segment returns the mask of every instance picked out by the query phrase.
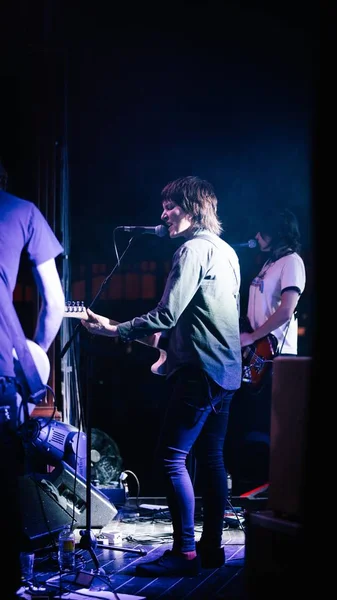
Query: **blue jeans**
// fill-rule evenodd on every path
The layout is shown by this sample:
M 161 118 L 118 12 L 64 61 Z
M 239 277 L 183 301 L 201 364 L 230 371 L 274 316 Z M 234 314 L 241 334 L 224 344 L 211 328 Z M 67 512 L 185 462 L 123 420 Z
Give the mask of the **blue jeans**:
M 227 475 L 224 463 L 223 450 L 227 427 L 230 402 L 234 392 L 222 388 L 212 381 L 203 370 L 192 367 L 183 367 L 168 380 L 171 387 L 171 391 L 163 429 L 160 450 L 160 456 L 163 463 L 168 506 L 171 514 L 173 530 L 173 550 L 187 552 L 195 550 L 194 522 L 195 514 L 195 497 L 193 485 L 186 464 L 187 458 L 193 446 L 200 480 L 203 513 L 202 544 L 213 547 L 220 547 L 222 537 L 224 514 L 227 497 Z

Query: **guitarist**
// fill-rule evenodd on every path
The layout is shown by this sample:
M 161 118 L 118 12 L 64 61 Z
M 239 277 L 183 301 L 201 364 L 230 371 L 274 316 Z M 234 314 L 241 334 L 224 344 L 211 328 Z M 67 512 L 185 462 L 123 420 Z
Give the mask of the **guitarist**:
M 306 277 L 304 262 L 300 255 L 300 233 L 297 218 L 289 209 L 281 211 L 273 210 L 261 217 L 256 236 L 263 263 L 258 273 L 252 280 L 249 288 L 246 327 L 239 335 L 244 358 L 250 348 L 256 349 L 260 341 L 271 336 L 276 341 L 275 354 L 298 355 L 298 323 L 296 317 L 296 307 L 305 287 Z M 262 382 L 256 388 L 248 383 L 243 383 L 240 390 L 236 393 L 232 405 L 227 444 L 231 443 L 232 439 L 239 440 L 238 429 L 242 428 L 255 432 L 255 439 L 269 441 L 271 408 L 271 390 L 272 368 L 266 368 L 263 372 Z M 253 485 L 267 482 L 269 475 L 269 456 L 262 459 L 259 481 L 254 481 Z M 230 452 L 231 456 L 245 455 L 237 449 L 237 452 Z
M 0 162 L 0 472 L 2 505 L 0 515 L 0 528 L 3 539 L 11 542 L 6 544 L 3 567 L 4 576 L 1 582 L 2 597 L 11 600 L 17 597 L 15 593 L 21 586 L 20 551 L 22 547 L 20 541 L 23 529 L 18 501 L 19 497 L 18 477 L 21 473 L 19 440 L 16 430 L 17 420 L 16 383 L 13 359 L 13 344 L 11 331 L 4 315 L 6 300 L 11 302 L 22 255 L 27 256 L 41 299 L 41 307 L 36 326 L 34 340 L 46 353 L 59 331 L 64 312 L 64 296 L 62 286 L 54 259 L 63 252 L 63 248 L 40 211 L 33 203 L 6 193 L 7 173 Z
M 166 225 L 171 239 L 184 238 L 174 255 L 172 265 L 161 300 L 154 310 L 115 326 L 108 318 L 88 311 L 89 321 L 81 321 L 90 333 L 114 337 L 118 336 L 125 341 L 142 338 L 160 332 L 170 332 L 167 350 L 167 381 L 170 387 L 169 399 L 160 444 L 159 454 L 167 487 L 167 500 L 172 519 L 173 533 L 173 550 L 154 561 L 139 564 L 136 569 L 137 576 L 197 576 L 201 566 L 217 568 L 224 564 L 224 549 L 221 545 L 225 507 L 227 496 L 227 478 L 224 464 L 223 449 L 227 426 L 229 408 L 234 391 L 239 388 L 241 380 L 241 352 L 239 334 L 239 300 L 240 272 L 238 258 L 232 247 L 220 238 L 221 226 L 217 214 L 217 198 L 211 183 L 196 177 L 190 176 L 168 183 L 162 191 L 162 220 Z M 193 485 L 185 462 L 193 447 L 202 482 L 203 524 L 201 539 L 196 545 L 194 534 L 194 515 L 195 501 Z

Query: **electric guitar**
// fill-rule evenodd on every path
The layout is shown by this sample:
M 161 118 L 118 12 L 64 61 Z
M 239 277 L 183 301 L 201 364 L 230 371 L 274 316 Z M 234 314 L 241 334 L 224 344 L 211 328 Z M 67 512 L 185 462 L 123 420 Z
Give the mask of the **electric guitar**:
M 249 384 L 257 390 L 261 388 L 266 372 L 272 368 L 272 363 L 274 356 L 275 358 L 278 343 L 277 339 L 273 334 L 269 334 L 253 344 L 242 348 L 242 382 Z
M 37 404 L 28 402 L 29 394 L 23 370 L 17 356 L 15 349 L 13 349 L 14 368 L 17 381 L 20 387 L 21 393 L 17 392 L 17 424 L 19 425 L 23 424 L 26 418 L 26 414 L 24 406 L 27 405 L 28 416 L 30 416 Z M 42 383 L 46 385 L 48 381 L 50 373 L 50 364 L 48 356 L 40 346 L 31 340 L 27 339 L 26 341 Z
M 261 389 L 265 375 L 272 367 L 272 362 L 277 352 L 278 340 L 273 334 L 269 333 L 268 335 L 258 340 L 253 344 L 242 348 L 242 382 L 251 386 L 254 391 L 258 391 Z M 248 317 L 240 317 L 240 332 L 246 332 L 251 333 L 252 329 Z
M 161 334 L 155 334 L 151 336 L 151 341 L 146 342 L 145 339 L 150 339 L 150 338 L 146 338 L 143 340 L 133 340 L 136 342 L 155 349 L 159 351 L 159 357 L 157 361 L 151 365 L 151 371 L 154 375 L 165 376 L 166 374 L 166 364 L 167 354 L 165 350 L 158 347 L 159 339 Z M 69 318 L 88 320 L 87 312 L 82 302 L 67 301 L 65 307 L 64 317 Z M 120 324 L 116 321 L 110 319 L 111 323 L 115 325 Z

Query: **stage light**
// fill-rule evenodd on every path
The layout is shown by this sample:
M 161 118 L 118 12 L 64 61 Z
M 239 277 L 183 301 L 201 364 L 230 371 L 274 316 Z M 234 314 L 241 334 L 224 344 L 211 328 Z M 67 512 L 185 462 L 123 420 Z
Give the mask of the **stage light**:
M 44 458 L 48 465 L 57 466 L 62 460 L 70 466 L 82 477 L 86 477 L 86 434 L 80 431 L 75 427 L 69 424 L 43 417 L 29 419 L 24 425 L 20 432 L 26 449 L 29 454 L 35 453 L 40 457 Z

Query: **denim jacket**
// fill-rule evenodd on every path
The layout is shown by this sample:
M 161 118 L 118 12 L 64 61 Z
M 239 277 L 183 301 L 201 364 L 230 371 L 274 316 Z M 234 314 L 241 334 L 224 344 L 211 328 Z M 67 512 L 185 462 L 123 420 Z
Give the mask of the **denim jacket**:
M 162 297 L 157 306 L 147 313 L 118 325 L 118 333 L 123 341 L 138 339 L 159 332 L 169 332 L 166 373 L 168 378 L 182 366 L 192 365 L 203 369 L 220 386 L 229 390 L 237 390 L 241 384 L 241 354 L 239 328 L 239 293 L 241 280 L 239 261 L 236 253 L 232 247 L 218 236 L 208 231 L 199 230 L 192 238 L 184 242 L 174 253 L 171 270 L 168 276 Z

